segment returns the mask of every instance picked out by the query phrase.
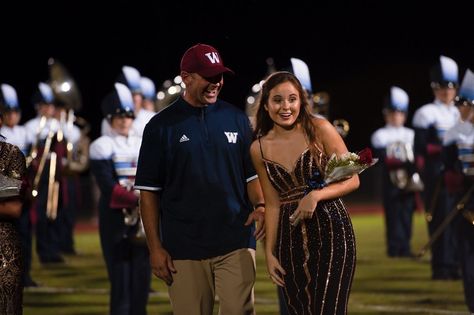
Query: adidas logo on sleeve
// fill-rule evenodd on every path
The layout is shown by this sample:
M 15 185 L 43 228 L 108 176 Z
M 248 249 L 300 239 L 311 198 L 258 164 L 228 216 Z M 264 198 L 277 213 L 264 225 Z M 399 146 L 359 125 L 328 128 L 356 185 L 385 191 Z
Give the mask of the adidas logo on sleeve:
M 184 134 L 183 134 L 180 139 L 179 141 L 180 143 L 185 142 L 191 140 Z

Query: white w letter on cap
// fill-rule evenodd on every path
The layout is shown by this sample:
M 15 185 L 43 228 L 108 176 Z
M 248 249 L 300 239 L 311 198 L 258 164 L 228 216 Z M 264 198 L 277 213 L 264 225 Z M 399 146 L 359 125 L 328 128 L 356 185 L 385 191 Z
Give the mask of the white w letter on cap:
M 211 62 L 211 63 L 215 64 L 216 63 L 220 63 L 219 57 L 217 53 L 215 52 L 210 52 L 205 54 Z

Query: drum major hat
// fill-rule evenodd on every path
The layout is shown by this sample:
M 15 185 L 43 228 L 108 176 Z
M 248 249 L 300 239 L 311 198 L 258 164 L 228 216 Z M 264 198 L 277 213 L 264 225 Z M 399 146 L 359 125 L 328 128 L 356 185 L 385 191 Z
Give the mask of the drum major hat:
M 474 104 L 474 73 L 469 69 L 467 69 L 462 81 L 462 82 L 457 95 L 455 98 L 455 102 L 458 106 L 462 105 L 466 105 L 473 106 Z
M 16 111 L 20 111 L 19 103 L 17 93 L 15 89 L 12 85 L 6 84 L 1 84 L 0 87 L 0 112 Z
M 39 104 L 54 104 L 54 96 L 53 91 L 50 85 L 46 83 L 42 82 L 40 82 L 37 87 L 37 89 L 34 93 L 32 98 L 32 102 L 34 105 Z
M 388 110 L 395 111 L 405 112 L 406 113 L 408 111 L 409 99 L 408 95 L 404 90 L 397 86 L 392 86 L 391 85 L 389 94 L 386 96 L 384 104 L 384 108 Z
M 143 97 L 146 99 L 154 101 L 156 98 L 156 89 L 155 85 L 151 79 L 147 77 L 142 76 L 140 79 L 140 84 Z
M 307 65 L 303 60 L 296 58 L 291 58 L 292 73 L 297 77 L 303 87 L 307 92 L 310 96 L 312 93 L 312 87 L 309 69 Z
M 110 120 L 113 116 L 124 116 L 132 118 L 135 118 L 134 112 L 134 108 L 133 97 L 131 92 L 129 88 L 125 85 L 121 83 L 115 83 L 113 91 L 106 96 L 102 102 L 101 106 L 102 112 L 105 117 Z
M 458 66 L 456 62 L 451 58 L 441 55 L 439 58 L 439 62 L 432 67 L 430 72 L 431 88 L 455 88 L 459 85 L 458 78 Z
M 142 93 L 141 89 L 140 80 L 141 76 L 139 71 L 136 68 L 126 65 L 122 67 L 122 71 L 118 78 L 117 78 L 116 82 L 121 83 L 127 86 L 132 93 L 136 93 L 140 94 Z

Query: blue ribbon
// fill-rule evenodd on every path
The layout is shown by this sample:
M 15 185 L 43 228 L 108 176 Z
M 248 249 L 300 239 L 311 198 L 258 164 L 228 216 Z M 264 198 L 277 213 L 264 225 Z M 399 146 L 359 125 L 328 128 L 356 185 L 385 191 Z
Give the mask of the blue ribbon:
M 305 190 L 305 195 L 309 193 L 311 191 L 317 189 L 321 189 L 328 185 L 327 184 L 324 179 L 322 175 L 319 171 L 320 170 L 315 170 L 312 175 L 307 181 L 307 186 L 308 186 Z

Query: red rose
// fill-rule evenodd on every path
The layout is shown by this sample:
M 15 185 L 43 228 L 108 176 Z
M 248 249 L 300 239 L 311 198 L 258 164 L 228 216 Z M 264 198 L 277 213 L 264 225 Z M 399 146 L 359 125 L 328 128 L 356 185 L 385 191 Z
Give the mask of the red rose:
M 359 159 L 359 161 L 363 164 L 370 165 L 372 162 L 373 161 L 372 152 L 370 148 L 365 148 L 358 153 Z

